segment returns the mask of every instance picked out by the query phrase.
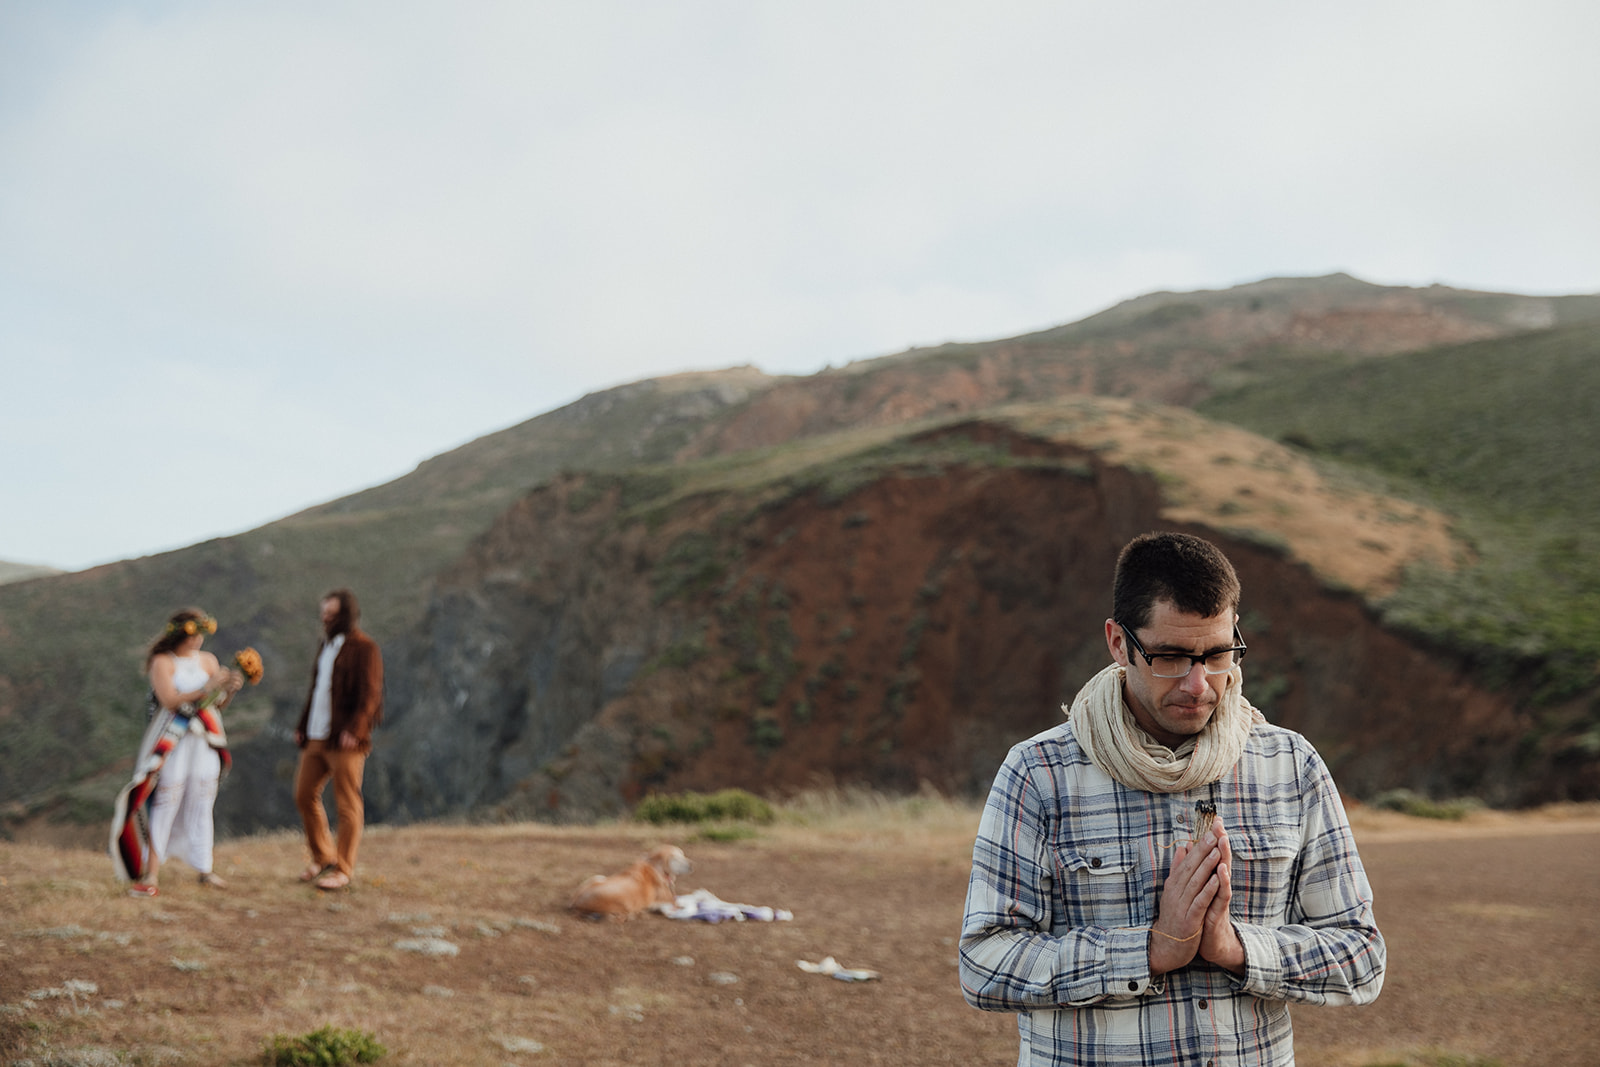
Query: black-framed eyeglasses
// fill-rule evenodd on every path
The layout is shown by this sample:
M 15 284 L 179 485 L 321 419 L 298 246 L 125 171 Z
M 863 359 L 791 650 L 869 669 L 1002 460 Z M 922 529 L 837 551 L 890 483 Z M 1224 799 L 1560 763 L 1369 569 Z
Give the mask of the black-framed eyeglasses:
M 1224 674 L 1233 668 L 1248 649 L 1236 624 L 1233 630 L 1234 647 L 1216 650 L 1204 654 L 1166 653 L 1152 654 L 1146 651 L 1130 627 L 1118 621 L 1133 650 L 1145 660 L 1155 678 L 1182 678 L 1188 675 L 1195 664 L 1200 664 L 1207 675 Z

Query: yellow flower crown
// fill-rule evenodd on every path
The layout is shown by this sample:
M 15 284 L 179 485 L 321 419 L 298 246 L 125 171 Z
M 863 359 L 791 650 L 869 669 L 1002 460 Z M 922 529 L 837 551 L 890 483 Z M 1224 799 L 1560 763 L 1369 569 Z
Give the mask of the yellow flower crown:
M 213 617 L 206 616 L 197 619 L 193 618 L 178 622 L 168 622 L 165 633 L 171 634 L 180 632 L 190 637 L 200 633 L 214 635 L 217 630 L 217 623 Z

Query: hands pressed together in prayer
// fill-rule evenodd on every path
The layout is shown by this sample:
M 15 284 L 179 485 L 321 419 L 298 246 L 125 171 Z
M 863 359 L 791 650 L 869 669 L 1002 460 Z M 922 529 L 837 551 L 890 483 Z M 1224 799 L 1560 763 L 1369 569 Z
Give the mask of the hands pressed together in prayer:
M 1206 834 L 1197 841 L 1176 846 L 1170 871 L 1164 883 L 1160 903 L 1160 915 L 1152 927 L 1149 949 L 1150 968 L 1153 976 L 1177 970 L 1198 957 L 1236 973 L 1243 973 L 1246 956 L 1228 912 L 1231 901 L 1231 848 L 1220 820 L 1214 820 Z

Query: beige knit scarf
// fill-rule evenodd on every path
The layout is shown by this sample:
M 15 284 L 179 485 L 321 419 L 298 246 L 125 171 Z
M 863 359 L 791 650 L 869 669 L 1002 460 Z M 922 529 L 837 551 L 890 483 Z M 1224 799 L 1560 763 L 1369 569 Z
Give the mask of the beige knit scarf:
M 1242 695 L 1242 673 L 1236 666 L 1230 674 L 1221 699 L 1207 726 L 1195 737 L 1183 742 L 1174 750 L 1158 742 L 1138 726 L 1122 695 L 1126 669 L 1114 663 L 1095 675 L 1079 692 L 1070 706 L 1063 707 L 1080 745 L 1095 764 L 1120 783 L 1142 791 L 1162 793 L 1180 792 L 1217 781 L 1235 765 L 1255 724 L 1267 721 Z

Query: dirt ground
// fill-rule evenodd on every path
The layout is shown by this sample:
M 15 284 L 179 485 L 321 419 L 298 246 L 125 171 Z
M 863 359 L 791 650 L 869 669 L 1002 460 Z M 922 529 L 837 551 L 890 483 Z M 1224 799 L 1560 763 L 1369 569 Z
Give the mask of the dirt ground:
M 928 801 L 780 823 L 750 839 L 718 842 L 626 824 L 594 828 L 425 826 L 369 829 L 353 890 L 327 895 L 295 882 L 302 856 L 296 836 L 281 833 L 221 843 L 217 863 L 230 888 L 205 890 L 180 863 L 167 867 L 159 899 L 129 900 L 113 881 L 108 860 L 91 849 L 0 842 L 0 1062 L 41 1065 L 257 1063 L 271 1034 L 299 1035 L 328 1024 L 371 1032 L 390 1050 L 382 1064 L 542 1065 L 677 1064 L 1004 1064 L 1016 1061 L 1014 1018 L 970 1010 L 959 995 L 954 954 L 977 811 Z M 1389 975 L 1378 1003 L 1363 1009 L 1294 1008 L 1299 1063 L 1306 1066 L 1600 1064 L 1600 809 L 1593 806 L 1511 816 L 1485 812 L 1451 824 L 1357 811 L 1353 817 L 1389 947 Z M 563 905 L 586 875 L 618 869 L 660 839 L 681 842 L 696 867 L 678 889 L 706 888 L 726 900 L 791 909 L 792 922 L 707 924 L 648 916 L 622 925 L 576 921 Z M 881 979 L 853 984 L 804 972 L 795 963 L 833 956 L 844 966 L 880 971 Z M 454 945 L 454 954 L 428 955 L 403 946 Z

